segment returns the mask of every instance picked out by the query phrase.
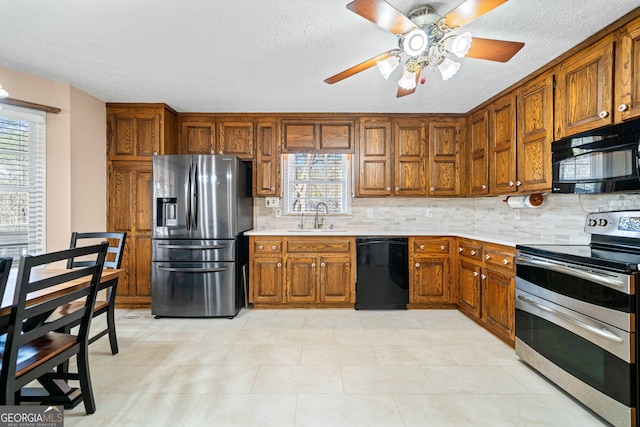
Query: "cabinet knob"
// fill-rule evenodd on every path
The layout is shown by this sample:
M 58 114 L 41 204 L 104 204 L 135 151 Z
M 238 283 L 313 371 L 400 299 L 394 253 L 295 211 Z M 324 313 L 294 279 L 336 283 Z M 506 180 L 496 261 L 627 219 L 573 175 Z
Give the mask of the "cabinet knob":
M 311 265 L 312 268 L 315 268 L 316 266 L 315 262 L 314 264 L 313 262 Z
M 400 187 L 395 187 L 395 191 L 399 191 L 400 189 Z
M 512 181 L 509 181 L 508 186 L 510 187 L 512 187 L 516 184 Z
M 282 263 L 278 262 L 277 265 L 277 267 L 282 267 Z
M 598 115 L 599 115 L 599 117 L 604 119 L 605 118 L 609 116 L 609 112 L 605 111 L 601 111 Z
M 523 185 L 522 184 L 522 182 L 518 180 L 517 180 L 515 184 L 517 186 Z
M 418 268 L 420 267 L 420 263 L 415 263 L 415 267 Z
M 425 246 L 424 245 L 420 245 L 420 249 L 423 250 L 425 249 Z
M 264 246 L 263 245 L 259 245 L 258 248 L 259 250 L 263 250 L 264 248 Z
M 474 271 L 473 274 L 474 277 L 476 277 L 480 274 L 478 272 Z
M 215 150 L 210 150 L 210 154 L 213 155 L 215 155 Z
M 473 250 L 469 253 L 473 256 L 476 255 L 476 251 L 474 250 Z
M 435 191 L 435 187 L 430 187 L 430 191 L 433 191 L 431 192 Z
M 443 245 L 439 248 L 444 251 L 446 248 L 446 247 L 447 246 Z
M 220 156 L 221 155 L 223 154 L 223 150 L 221 148 L 219 151 Z
M 483 190 L 487 189 L 487 186 L 483 184 L 481 187 Z
M 157 151 L 153 151 L 152 155 L 153 154 L 154 155 L 158 155 L 158 152 Z
M 272 191 L 275 191 L 275 187 L 271 186 L 273 187 L 270 187 L 271 192 Z
M 325 263 L 323 262 L 319 265 L 323 268 L 325 267 Z
M 275 246 L 274 244 L 271 248 L 272 250 L 276 250 L 277 248 L 276 244 Z
M 391 191 L 391 187 L 387 187 L 386 190 L 387 191 Z
M 623 112 L 628 110 L 628 105 L 624 104 L 620 104 L 617 109 L 618 109 L 619 112 Z
M 509 264 L 509 260 L 507 259 L 503 259 L 503 261 L 502 261 L 504 265 L 508 265 Z
M 460 253 L 464 250 L 463 249 L 462 247 L 459 247 L 458 250 Z
M 485 259 L 488 260 L 492 257 L 488 254 L 486 256 L 485 254 Z
M 482 280 L 486 279 L 487 276 L 483 274 L 482 273 L 481 278 Z

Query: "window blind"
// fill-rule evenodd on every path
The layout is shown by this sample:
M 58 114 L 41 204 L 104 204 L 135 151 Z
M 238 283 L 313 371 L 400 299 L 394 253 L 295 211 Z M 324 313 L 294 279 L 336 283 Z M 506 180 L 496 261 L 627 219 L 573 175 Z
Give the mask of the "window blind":
M 341 214 L 350 213 L 350 156 L 346 154 L 331 154 L 298 153 L 284 155 L 285 172 L 284 195 L 285 213 L 294 214 L 315 212 L 317 204 L 323 201 L 327 206 L 329 214 Z
M 0 111 L 0 256 L 10 256 L 17 260 L 21 255 L 45 253 L 46 195 L 46 113 L 16 106 L 3 105 Z M 14 267 L 19 264 L 14 261 Z

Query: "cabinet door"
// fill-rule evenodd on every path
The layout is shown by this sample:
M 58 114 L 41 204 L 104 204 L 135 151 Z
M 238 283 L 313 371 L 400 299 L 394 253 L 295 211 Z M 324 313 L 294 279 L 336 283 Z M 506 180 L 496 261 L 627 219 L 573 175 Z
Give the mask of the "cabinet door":
M 317 124 L 319 136 L 318 139 L 319 145 L 315 148 L 321 151 L 328 152 L 352 153 L 354 148 L 354 121 L 349 121 L 347 122 L 339 122 L 321 123 Z
M 298 152 L 311 151 L 316 149 L 316 123 L 311 121 L 307 122 L 290 120 L 281 120 L 282 150 L 285 153 L 293 153 Z
M 216 145 L 215 136 L 215 121 L 183 121 L 180 128 L 181 148 L 181 154 L 214 154 Z
M 486 269 L 483 282 L 482 299 L 482 319 L 486 324 L 488 328 L 507 341 L 514 342 L 514 325 L 515 309 L 514 307 L 515 279 L 513 275 L 500 272 L 490 269 Z
M 616 94 L 616 103 L 617 107 L 616 111 L 619 115 L 619 120 L 625 120 L 640 117 L 640 19 L 636 19 L 630 23 L 624 28 L 619 42 L 617 46 L 615 66 L 616 72 L 615 88 Z
M 321 256 L 320 261 L 320 302 L 330 303 L 333 302 L 355 302 L 351 291 L 353 286 L 352 262 L 350 255 L 336 255 L 334 256 Z
M 410 279 L 410 303 L 446 303 L 450 301 L 450 289 L 449 285 L 450 277 L 450 263 L 448 255 L 447 257 L 414 257 L 412 260 L 413 264 Z
M 218 139 L 217 154 L 234 155 L 242 159 L 249 160 L 253 159 L 253 119 L 247 119 L 245 120 L 226 120 L 218 123 Z
M 515 93 L 511 93 L 494 102 L 490 110 L 490 145 L 489 149 L 490 155 L 490 192 L 493 194 L 503 194 L 515 192 L 518 188 L 515 184 L 516 178 L 516 98 Z
M 467 154 L 467 162 L 466 169 L 469 195 L 486 195 L 489 191 L 488 181 L 489 173 L 488 155 L 489 137 L 489 109 L 483 109 L 472 114 L 469 124 L 469 150 Z
M 459 309 L 479 319 L 481 314 L 480 310 L 481 306 L 480 294 L 481 274 L 481 266 L 463 260 L 459 260 L 458 281 L 459 288 L 458 291 L 458 305 Z
M 252 262 L 250 291 L 249 298 L 251 303 L 279 303 L 283 302 L 283 272 L 282 257 L 255 257 Z
M 394 167 L 395 177 L 395 183 L 394 194 L 400 196 L 426 196 L 426 149 L 425 124 L 420 120 L 410 120 L 399 120 L 395 121 L 393 130 L 395 161 Z
M 280 160 L 278 151 L 277 136 L 277 128 L 275 120 L 259 120 L 256 126 L 256 153 L 253 171 L 254 196 L 280 196 Z
M 460 156 L 459 149 L 460 133 L 465 119 L 439 119 L 428 123 L 428 136 L 429 158 L 428 162 L 429 178 L 429 189 L 428 194 L 432 196 L 448 196 L 460 194 Z
M 613 35 L 609 35 L 590 47 L 585 49 L 562 63 L 558 66 L 557 79 L 555 117 L 555 138 L 561 138 L 603 126 L 613 123 L 614 115 L 612 109 L 613 105 Z
M 553 74 L 547 73 L 522 86 L 518 89 L 517 122 L 518 120 L 517 139 L 517 180 L 518 190 L 522 192 L 550 191 L 552 186 L 551 162 L 551 144 L 553 140 Z
M 155 152 L 159 152 L 161 135 L 161 111 L 157 108 L 108 108 L 107 128 L 107 135 L 109 151 L 109 159 L 114 160 L 133 160 L 137 157 L 151 156 Z
M 317 257 L 297 256 L 289 256 L 286 263 L 286 287 L 287 291 L 286 298 L 287 302 L 316 303 L 316 296 L 318 261 Z
M 391 139 L 391 126 L 389 120 L 368 119 L 361 121 L 357 154 L 358 159 L 357 162 L 358 168 L 357 177 L 356 196 L 366 197 L 369 196 L 388 196 L 392 194 L 391 187 L 392 183 L 393 163 L 392 161 L 393 157 Z

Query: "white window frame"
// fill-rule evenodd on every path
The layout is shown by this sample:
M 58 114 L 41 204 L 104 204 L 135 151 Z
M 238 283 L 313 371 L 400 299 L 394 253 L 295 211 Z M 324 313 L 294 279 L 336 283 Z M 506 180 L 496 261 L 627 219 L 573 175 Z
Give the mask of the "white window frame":
M 323 202 L 328 206 L 328 215 L 351 215 L 351 203 L 352 189 L 351 184 L 352 154 L 301 153 L 282 154 L 282 163 L 284 215 L 295 215 L 315 213 L 318 203 Z M 295 179 L 295 156 L 307 156 L 311 161 L 311 156 L 341 156 L 342 165 L 339 178 L 332 180 L 305 180 Z M 339 197 L 332 197 L 325 193 L 311 194 L 311 185 L 316 189 L 324 185 L 339 186 L 341 189 Z M 320 213 L 325 214 L 324 208 L 320 208 Z
M 9 149 L 0 145 L 0 193 L 28 193 L 27 200 L 28 211 L 26 215 L 22 214 L 25 220 L 4 218 L 0 209 L 0 233 L 4 233 L 7 238 L 3 240 L 0 234 L 0 256 L 10 256 L 14 258 L 13 267 L 17 267 L 19 257 L 28 254 L 36 255 L 46 252 L 46 112 L 38 110 L 10 105 L 1 104 L 0 117 L 14 119 L 29 123 L 29 135 L 26 152 Z M 13 156 L 17 154 L 23 156 L 23 165 L 25 160 L 27 165 L 26 180 L 22 185 L 15 182 L 9 182 L 8 174 L 19 171 L 15 169 L 11 170 L 8 156 Z M 9 236 L 13 232 L 16 236 Z

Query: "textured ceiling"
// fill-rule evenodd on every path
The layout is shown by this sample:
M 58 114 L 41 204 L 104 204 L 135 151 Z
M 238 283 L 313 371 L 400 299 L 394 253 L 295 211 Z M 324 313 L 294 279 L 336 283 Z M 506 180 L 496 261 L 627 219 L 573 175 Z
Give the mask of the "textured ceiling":
M 164 102 L 180 112 L 309 112 L 464 113 L 531 73 L 638 6 L 638 0 L 511 0 L 464 27 L 477 37 L 525 42 L 525 47 L 506 64 L 463 57 L 461 70 L 450 80 L 443 82 L 438 72 L 425 71 L 427 80 L 413 95 L 398 99 L 395 95 L 400 71 L 396 70 L 388 81 L 382 78 L 375 67 L 333 85 L 324 84 L 325 78 L 397 46 L 397 37 L 346 9 L 347 0 L 114 0 L 98 2 L 83 0 L 3 0 L 0 15 L 0 65 L 70 84 L 106 102 Z M 403 14 L 420 4 L 429 4 L 442 16 L 462 1 L 387 0 Z

